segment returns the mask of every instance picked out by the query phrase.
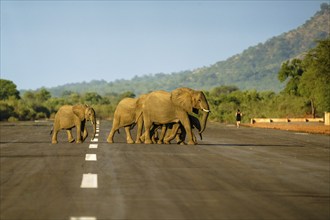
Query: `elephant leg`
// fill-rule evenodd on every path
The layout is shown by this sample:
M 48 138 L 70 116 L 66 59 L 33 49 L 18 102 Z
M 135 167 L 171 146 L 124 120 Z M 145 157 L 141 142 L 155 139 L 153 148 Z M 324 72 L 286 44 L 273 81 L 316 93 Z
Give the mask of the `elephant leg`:
M 150 131 L 152 124 L 150 121 L 145 120 L 144 122 L 145 130 L 146 131 L 145 134 L 145 144 L 152 144 L 152 142 L 150 136 Z
M 157 144 L 163 144 L 163 141 L 167 130 L 167 126 L 165 125 L 162 126 L 162 127 L 160 136 L 158 141 Z
M 175 138 L 178 145 L 179 144 L 180 144 L 184 142 L 182 138 L 181 140 L 181 134 L 177 134 Z
M 114 141 L 113 142 L 114 133 L 115 133 L 117 129 L 112 128 L 108 136 L 107 141 L 109 143 L 113 143 Z
M 140 142 L 134 142 L 137 143 L 141 143 L 145 142 L 146 130 L 140 137 L 140 139 L 139 137 Z
M 170 141 L 169 143 L 168 139 L 171 135 L 172 133 L 173 127 L 171 128 L 167 126 L 166 125 L 166 130 L 165 135 L 163 139 L 163 143 L 166 144 L 170 144 Z
M 171 131 L 170 135 L 164 139 L 164 143 L 166 144 L 170 144 L 171 143 L 169 142 L 175 138 L 177 133 L 180 126 L 180 125 L 181 124 L 177 123 L 173 125 Z
M 180 129 L 177 134 L 176 138 L 177 144 L 184 145 L 185 145 L 185 141 L 184 143 L 186 136 L 186 132 L 182 125 L 180 125 Z M 193 139 L 194 141 L 196 140 L 194 139 Z
M 126 138 L 127 143 L 129 144 L 133 144 L 134 142 L 131 136 L 130 129 L 131 126 L 125 126 Z
M 141 143 L 142 132 L 143 126 L 143 121 L 142 116 L 140 116 L 137 122 L 137 131 L 135 143 Z
M 150 132 L 151 139 L 153 144 L 157 143 L 157 137 L 158 139 L 157 135 L 158 137 L 157 131 L 158 130 L 154 128 L 156 127 L 153 127 Z
M 192 133 L 193 139 L 193 140 L 197 145 L 197 139 L 194 133 Z
M 198 143 L 194 142 L 193 137 L 191 130 L 190 128 L 190 131 L 187 132 L 188 143 L 186 144 L 190 145 L 194 145 Z
M 57 144 L 58 143 L 57 139 L 57 135 L 59 131 L 59 130 L 54 128 L 52 138 L 52 144 Z
M 115 132 L 119 129 L 119 127 L 118 120 L 116 119 L 114 119 L 112 127 L 108 136 L 107 141 L 109 143 L 114 143 L 114 140 L 113 140 Z
M 184 143 L 185 138 L 185 134 L 184 136 L 181 132 L 180 134 L 177 134 L 176 137 L 177 144 L 182 145 L 186 145 L 185 141 Z
M 75 141 L 75 139 L 73 138 L 71 129 L 67 129 L 69 130 L 66 130 L 68 138 L 68 142 L 71 143 Z
M 188 141 L 188 145 L 192 145 L 196 144 L 193 139 L 192 131 L 190 121 L 187 115 L 186 115 L 181 119 L 183 120 L 180 120 L 186 132 Z
M 57 139 L 57 135 L 60 129 L 59 126 L 59 122 L 55 117 L 55 120 L 53 126 L 52 142 L 52 144 L 54 144 L 58 143 Z
M 77 131 L 76 132 L 77 136 L 76 143 L 82 143 L 81 136 L 81 125 L 80 124 L 76 126 Z
M 85 141 L 86 137 L 87 139 L 88 134 L 87 129 L 85 124 L 84 128 L 82 141 Z
M 150 131 L 150 133 L 151 139 L 153 144 L 156 144 L 159 139 L 158 136 L 158 131 L 157 131 L 160 126 L 161 125 L 153 125 Z

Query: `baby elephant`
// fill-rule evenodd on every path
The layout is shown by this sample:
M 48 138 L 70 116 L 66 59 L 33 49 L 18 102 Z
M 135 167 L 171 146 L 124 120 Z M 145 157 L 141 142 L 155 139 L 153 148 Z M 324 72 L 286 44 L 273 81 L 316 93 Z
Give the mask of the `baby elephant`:
M 90 120 L 93 126 L 94 132 L 92 139 L 95 137 L 96 127 L 96 118 L 94 109 L 86 105 L 75 105 L 73 106 L 69 105 L 65 105 L 61 107 L 56 114 L 51 134 L 53 133 L 52 140 L 53 145 L 57 143 L 57 135 L 60 130 L 67 130 L 68 140 L 71 143 L 75 141 L 72 136 L 71 129 L 75 126 L 77 131 L 77 136 L 76 143 L 81 143 L 85 140 L 88 135 L 86 127 L 86 120 Z M 83 135 L 82 133 L 83 130 Z

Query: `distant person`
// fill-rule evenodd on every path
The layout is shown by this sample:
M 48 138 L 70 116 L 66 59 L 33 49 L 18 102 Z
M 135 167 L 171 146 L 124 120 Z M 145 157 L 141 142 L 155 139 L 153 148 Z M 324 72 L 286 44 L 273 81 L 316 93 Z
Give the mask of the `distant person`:
M 235 115 L 236 117 L 236 124 L 237 128 L 239 128 L 242 116 L 242 112 L 241 114 L 240 109 L 238 109 Z

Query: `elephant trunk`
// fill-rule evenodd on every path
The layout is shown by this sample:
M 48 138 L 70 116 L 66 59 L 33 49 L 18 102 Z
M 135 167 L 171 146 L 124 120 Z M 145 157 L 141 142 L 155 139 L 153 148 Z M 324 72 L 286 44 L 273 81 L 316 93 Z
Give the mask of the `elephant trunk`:
M 202 116 L 202 118 L 200 122 L 201 122 L 201 128 L 199 132 L 199 134 L 202 134 L 206 127 L 206 125 L 208 117 L 210 110 L 203 109 Z

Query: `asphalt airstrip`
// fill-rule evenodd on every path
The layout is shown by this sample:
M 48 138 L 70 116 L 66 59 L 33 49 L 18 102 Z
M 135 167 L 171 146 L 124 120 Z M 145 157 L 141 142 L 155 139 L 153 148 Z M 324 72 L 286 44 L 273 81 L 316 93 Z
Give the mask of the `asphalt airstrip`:
M 198 145 L 163 145 L 125 144 L 125 131 L 115 134 L 115 144 L 107 144 L 106 139 L 111 127 L 111 121 L 100 121 L 98 135 L 92 142 L 89 138 L 82 144 L 66 143 L 66 131 L 59 132 L 58 144 L 51 144 L 50 130 L 52 126 L 51 122 L 32 122 L 0 123 L 0 219 L 32 219 L 97 220 L 104 219 L 109 220 L 144 219 L 157 220 L 206 219 L 210 220 L 233 219 L 330 219 L 330 157 L 329 148 L 330 136 L 266 129 L 228 126 L 215 123 L 209 123 Z

